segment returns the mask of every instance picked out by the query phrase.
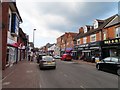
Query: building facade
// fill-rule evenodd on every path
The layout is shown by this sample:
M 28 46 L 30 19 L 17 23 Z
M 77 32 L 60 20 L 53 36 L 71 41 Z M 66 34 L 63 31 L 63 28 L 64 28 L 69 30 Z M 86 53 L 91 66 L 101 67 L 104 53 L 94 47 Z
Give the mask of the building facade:
M 18 47 L 17 38 L 19 29 L 19 25 L 22 21 L 21 17 L 18 10 L 16 6 L 16 2 L 2 2 L 2 22 L 3 26 L 2 33 L 2 67 L 3 71 L 7 66 L 12 66 L 13 64 L 17 62 L 18 56 L 18 51 L 17 53 Z
M 84 32 L 81 34 L 80 32 L 75 39 L 75 43 L 78 44 L 74 46 L 76 47 L 74 47 L 77 53 L 78 59 L 83 59 L 82 56 L 84 56 L 84 60 L 88 61 L 92 61 L 93 62 L 98 59 L 98 60 L 102 60 L 101 59 L 112 55 L 112 56 L 115 56 L 115 54 L 113 55 L 112 51 L 110 51 L 112 50 L 108 51 L 108 49 L 106 49 L 105 48 L 106 45 L 106 48 L 110 47 L 109 46 L 109 45 L 107 46 L 105 42 L 108 42 L 105 40 L 109 40 L 117 38 L 115 37 L 115 33 L 117 35 L 115 32 L 119 32 L 119 22 L 117 21 L 118 19 L 117 20 L 118 15 L 113 15 L 115 16 L 112 16 L 104 20 L 100 20 L 96 19 L 94 22 L 93 26 L 90 26 L 90 28 L 87 26 L 86 26 L 83 28 L 82 28 Z M 109 24 L 112 23 L 113 23 L 114 21 L 114 24 Z M 105 54 L 103 54 L 105 53 L 109 55 L 106 55 Z M 107 53 L 109 52 L 110 53 L 109 54 Z M 114 49 L 113 51 L 115 51 Z M 93 59 L 94 57 L 94 61 Z M 117 28 L 117 31 L 116 30 Z M 117 39 L 118 41 L 118 38 Z

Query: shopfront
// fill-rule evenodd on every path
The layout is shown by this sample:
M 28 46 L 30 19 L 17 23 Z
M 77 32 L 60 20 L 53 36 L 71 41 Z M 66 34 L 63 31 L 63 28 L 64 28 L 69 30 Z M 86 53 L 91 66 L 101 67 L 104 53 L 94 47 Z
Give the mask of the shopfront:
M 13 66 L 13 64 L 17 62 L 18 56 L 18 47 L 17 42 L 16 42 L 12 40 L 8 39 L 7 46 L 7 54 L 6 63 L 6 67 L 11 66 L 9 67 Z
M 98 61 L 102 59 L 102 53 L 101 46 L 103 45 L 103 41 L 96 41 L 98 42 L 93 42 L 89 43 L 89 50 L 91 51 L 90 56 L 91 62 L 95 62 L 97 60 Z
M 103 58 L 115 56 L 120 56 L 120 38 L 114 38 L 116 39 L 104 40 L 103 43 L 102 49 L 103 57 Z

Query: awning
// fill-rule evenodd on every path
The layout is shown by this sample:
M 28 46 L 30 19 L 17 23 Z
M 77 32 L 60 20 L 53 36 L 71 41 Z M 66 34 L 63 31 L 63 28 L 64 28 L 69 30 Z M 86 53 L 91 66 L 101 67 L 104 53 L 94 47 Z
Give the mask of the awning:
M 7 45 L 18 48 L 19 46 L 19 44 L 18 43 L 14 43 L 12 44 L 7 44 Z
M 66 48 L 66 52 L 71 52 L 73 49 L 74 48 Z

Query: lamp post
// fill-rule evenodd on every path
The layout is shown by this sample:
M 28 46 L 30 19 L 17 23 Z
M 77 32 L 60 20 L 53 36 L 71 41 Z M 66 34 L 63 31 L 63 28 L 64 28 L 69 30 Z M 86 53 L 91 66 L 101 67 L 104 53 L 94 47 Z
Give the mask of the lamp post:
M 36 29 L 34 29 L 33 32 L 33 45 L 34 43 L 34 36 Z

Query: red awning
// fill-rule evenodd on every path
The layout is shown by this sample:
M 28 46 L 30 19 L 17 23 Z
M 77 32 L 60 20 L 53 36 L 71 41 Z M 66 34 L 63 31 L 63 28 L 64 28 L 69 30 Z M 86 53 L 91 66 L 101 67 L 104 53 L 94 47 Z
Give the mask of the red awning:
M 19 44 L 18 43 L 14 43 L 12 44 L 7 44 L 10 46 L 18 48 L 19 46 Z

